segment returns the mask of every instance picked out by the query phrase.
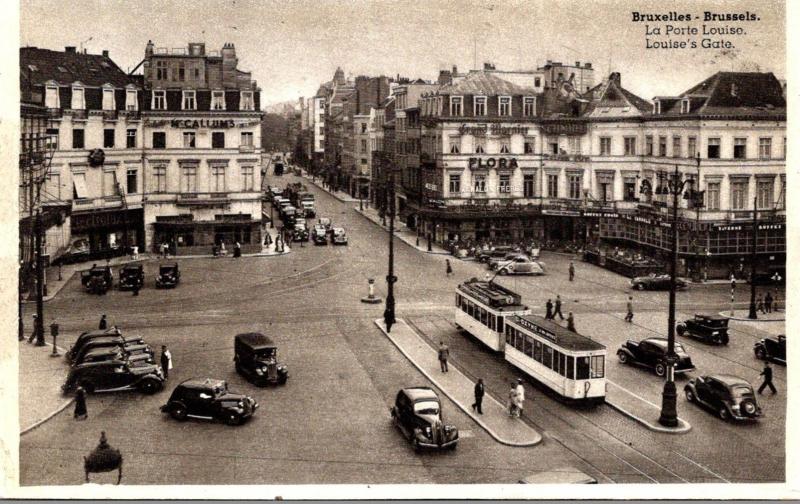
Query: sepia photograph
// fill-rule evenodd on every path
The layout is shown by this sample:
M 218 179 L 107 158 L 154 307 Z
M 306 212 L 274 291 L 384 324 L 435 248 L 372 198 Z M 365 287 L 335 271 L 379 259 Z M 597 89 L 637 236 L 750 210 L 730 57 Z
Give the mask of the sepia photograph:
M 794 62 L 787 53 L 787 4 L 780 0 L 557 0 L 74 0 L 22 0 L 13 8 L 20 42 L 6 44 L 4 124 L 19 126 L 8 135 L 2 158 L 18 157 L 19 169 L 4 173 L 4 219 L 10 234 L 2 290 L 9 292 L 2 359 L 9 375 L 2 397 L 10 431 L 3 436 L 6 495 L 66 498 L 110 497 L 253 498 L 502 498 L 664 496 L 799 496 L 791 476 L 790 387 L 787 370 L 787 236 L 787 79 Z

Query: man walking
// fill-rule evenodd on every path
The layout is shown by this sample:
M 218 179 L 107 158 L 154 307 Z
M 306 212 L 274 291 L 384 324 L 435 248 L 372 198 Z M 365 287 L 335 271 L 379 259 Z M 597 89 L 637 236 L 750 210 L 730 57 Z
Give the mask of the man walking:
M 550 318 L 554 319 L 556 314 L 557 315 L 559 316 L 561 320 L 564 320 L 564 317 L 562 313 L 561 308 L 562 303 L 561 300 L 560 295 L 557 295 L 557 297 L 555 303 L 555 310 L 552 317 Z
M 449 356 L 449 348 L 440 340 L 440 345 L 438 351 L 438 358 L 440 362 L 441 370 L 443 373 L 448 371 L 448 363 L 447 363 Z
M 33 329 L 31 334 L 29 338 L 28 339 L 28 343 L 32 343 L 36 338 L 38 331 L 38 318 L 36 314 L 33 314 L 32 317 L 33 318 L 32 322 Z
M 514 400 L 515 406 L 515 416 L 520 417 L 523 411 L 524 405 L 525 393 L 521 378 L 518 378 L 517 383 L 515 390 L 515 396 Z
M 567 321 L 567 329 L 573 332 L 577 332 L 575 328 L 573 312 L 569 312 L 568 314 Z
M 625 318 L 625 322 L 632 323 L 633 314 L 632 301 L 632 296 L 629 296 L 626 307 L 627 307 L 627 313 Z
M 449 259 L 446 259 L 446 276 L 449 277 L 453 275 L 453 270 Z
M 86 400 L 86 393 L 83 387 L 77 386 L 75 393 L 75 399 L 74 418 L 77 420 L 85 420 L 88 416 Z
M 140 286 L 138 282 L 135 282 L 133 288 L 133 296 L 139 296 L 139 294 Z
M 160 359 L 162 370 L 163 370 L 165 379 L 168 378 L 169 370 L 173 368 L 172 361 L 171 352 L 167 349 L 166 345 L 162 345 L 161 351 L 161 355 Z
M 772 308 L 773 300 L 771 293 L 768 291 L 765 296 L 764 303 L 764 307 L 767 313 L 771 313 L 772 312 Z
M 574 281 L 575 271 L 574 262 L 572 261 L 570 261 L 569 268 L 569 280 L 570 282 Z
M 554 318 L 553 313 L 553 304 L 551 300 L 552 299 L 548 299 L 546 305 L 546 312 L 545 319 L 550 320 Z
M 98 329 L 101 330 L 106 330 L 107 328 L 107 318 L 105 314 L 102 314 L 99 322 Z
M 759 376 L 764 376 L 763 381 L 757 392 L 761 395 L 763 391 L 766 387 L 769 387 L 773 395 L 777 394 L 777 391 L 772 381 L 773 373 L 769 361 L 766 361 L 763 369 Z
M 482 401 L 485 391 L 484 383 L 482 378 L 479 378 L 477 382 L 474 387 L 474 393 L 475 401 L 472 405 L 473 412 L 477 410 L 478 414 L 482 414 Z

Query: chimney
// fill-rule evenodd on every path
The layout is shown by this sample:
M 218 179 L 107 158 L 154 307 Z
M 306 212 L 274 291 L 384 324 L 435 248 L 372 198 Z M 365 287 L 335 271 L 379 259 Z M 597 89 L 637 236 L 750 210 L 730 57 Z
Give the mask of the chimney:
M 65 52 L 68 53 L 76 53 L 76 47 L 74 46 L 66 46 L 65 48 Z
M 609 77 L 609 80 L 614 82 L 617 86 L 621 87 L 621 74 L 618 72 L 612 72 Z
M 580 68 L 581 64 L 580 61 L 576 61 L 575 64 L 576 67 Z
M 590 69 L 592 68 L 592 64 L 587 62 L 586 64 L 585 62 L 585 67 L 586 69 Z
M 107 50 L 102 50 L 102 56 L 108 58 L 109 56 L 109 51 Z
M 454 77 L 457 73 L 457 67 L 458 66 L 454 65 L 452 67 L 452 74 Z

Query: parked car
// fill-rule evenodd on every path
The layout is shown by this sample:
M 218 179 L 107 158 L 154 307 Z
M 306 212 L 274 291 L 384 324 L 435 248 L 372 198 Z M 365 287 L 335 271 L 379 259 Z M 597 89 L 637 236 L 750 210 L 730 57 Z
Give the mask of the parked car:
M 333 228 L 331 239 L 333 245 L 348 245 L 348 239 L 344 229 L 340 227 Z
M 512 253 L 516 251 L 515 247 L 511 246 L 498 246 L 491 250 L 481 251 L 477 251 L 476 258 L 480 263 L 487 263 L 490 259 L 495 258 L 502 258 L 508 254 Z
M 400 390 L 396 397 L 395 404 L 390 411 L 393 420 L 401 432 L 411 443 L 415 450 L 419 450 L 423 448 L 444 449 L 444 448 L 455 449 L 459 438 L 458 429 L 454 426 L 445 424 L 442 417 L 440 400 L 435 392 L 427 387 L 413 387 Z
M 528 256 L 521 254 L 516 256 L 511 260 L 504 263 L 499 263 L 495 266 L 500 275 L 513 274 L 538 275 L 544 275 L 545 271 L 543 263 L 531 260 Z
M 521 252 L 508 252 L 503 255 L 499 257 L 495 257 L 489 258 L 486 263 L 489 269 L 496 270 L 500 264 L 504 264 L 508 262 L 521 255 Z
M 169 414 L 176 420 L 183 421 L 188 417 L 222 421 L 230 425 L 239 425 L 251 417 L 259 405 L 254 399 L 248 396 L 229 392 L 227 382 L 214 379 L 199 379 L 195 378 L 184 381 L 175 388 L 166 404 L 161 407 L 161 411 Z
M 630 280 L 632 288 L 639 290 L 670 290 L 670 275 L 666 274 L 658 275 L 651 273 L 651 275 L 635 277 Z M 687 283 L 679 278 L 676 278 L 676 289 L 680 290 L 687 288 Z
M 170 264 L 163 264 L 159 266 L 159 272 L 156 278 L 156 288 L 169 288 L 176 287 L 180 280 L 180 271 L 177 263 Z
M 324 227 L 326 231 L 326 233 L 330 232 L 332 225 L 331 219 L 326 217 L 321 217 L 323 218 L 318 219 L 318 224 Z
M 752 283 L 756 285 L 785 285 L 787 276 L 785 268 L 773 267 L 766 271 L 757 272 Z
M 285 384 L 288 378 L 288 369 L 286 365 L 277 362 L 277 347 L 270 338 L 260 333 L 245 333 L 234 336 L 234 359 L 236 371 L 254 384 L 261 386 L 269 384 Z
M 122 290 L 140 288 L 144 286 L 144 273 L 142 264 L 129 264 L 121 267 L 119 271 L 119 289 Z
M 62 388 L 65 394 L 70 393 L 80 386 L 89 393 L 131 390 L 138 390 L 148 394 L 154 393 L 162 389 L 165 379 L 161 367 L 157 365 L 132 365 L 115 361 L 107 361 L 81 364 L 71 368 L 66 381 Z
M 312 239 L 315 245 L 327 245 L 328 243 L 327 231 L 324 226 L 317 224 L 314 228 L 312 235 Z
M 786 365 L 786 335 L 779 335 L 776 337 L 767 337 L 762 339 L 755 343 L 754 348 L 755 355 L 758 359 L 765 360 L 772 360 Z
M 758 403 L 753 388 L 746 380 L 732 375 L 721 374 L 698 377 L 689 381 L 684 388 L 685 395 L 688 402 L 695 402 L 716 412 L 719 417 L 724 420 L 734 419 L 739 420 L 754 420 L 763 415 Z
M 657 376 L 662 377 L 666 375 L 667 369 L 666 359 L 668 346 L 668 340 L 664 338 L 648 338 L 641 341 L 628 340 L 617 352 L 618 357 L 621 363 L 635 364 L 651 368 Z M 695 368 L 690 357 L 679 343 L 675 343 L 674 348 L 675 352 L 679 359 L 675 367 L 675 373 L 683 373 L 694 370 Z
M 309 235 L 308 230 L 304 224 L 298 224 L 296 223 L 294 227 L 293 236 L 293 241 L 298 242 L 307 242 L 309 239 Z
M 123 338 L 121 330 L 114 326 L 101 330 L 88 331 L 81 334 L 76 340 L 70 349 L 66 352 L 65 357 L 69 362 L 76 355 L 79 350 L 89 342 L 100 338 L 117 337 L 124 343 L 127 339 Z
M 696 314 L 693 319 L 689 319 L 677 325 L 676 329 L 678 336 L 690 336 L 710 343 L 727 345 L 729 341 L 728 328 L 728 319 L 719 315 L 705 314 Z
M 129 353 L 134 354 L 144 353 L 152 356 L 154 353 L 151 347 L 145 343 L 141 337 L 125 337 L 121 336 L 111 336 L 92 339 L 85 342 L 81 347 L 74 350 L 70 350 L 67 355 L 67 361 L 73 364 L 81 363 L 87 353 L 99 349 L 116 348 L 120 348 Z
M 94 266 L 92 268 L 81 272 L 81 282 L 84 288 L 91 293 L 96 294 L 104 294 L 113 286 L 113 278 L 111 278 L 106 267 Z
M 143 348 L 133 349 L 129 347 L 119 346 L 93 348 L 81 353 L 77 359 L 73 362 L 73 366 L 93 362 L 101 362 L 110 361 L 127 362 L 134 366 L 147 364 L 151 365 L 156 363 L 152 353 Z

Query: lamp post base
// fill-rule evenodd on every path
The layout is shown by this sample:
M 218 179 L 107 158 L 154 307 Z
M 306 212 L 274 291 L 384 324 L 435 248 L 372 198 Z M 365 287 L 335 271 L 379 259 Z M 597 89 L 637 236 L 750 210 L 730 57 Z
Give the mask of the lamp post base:
M 677 406 L 677 396 L 676 387 L 674 381 L 666 381 L 662 395 L 662 407 L 659 422 L 662 425 L 666 427 L 678 427 Z

